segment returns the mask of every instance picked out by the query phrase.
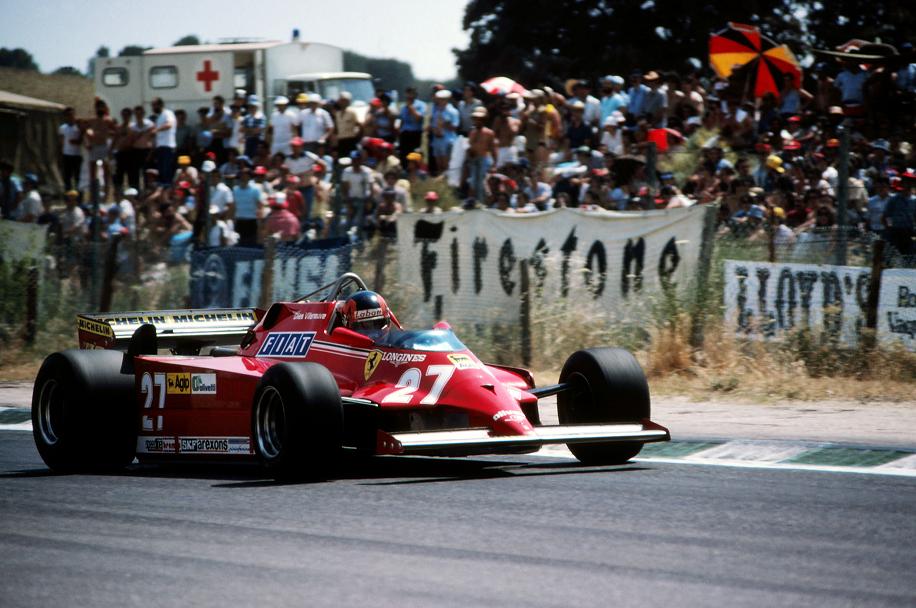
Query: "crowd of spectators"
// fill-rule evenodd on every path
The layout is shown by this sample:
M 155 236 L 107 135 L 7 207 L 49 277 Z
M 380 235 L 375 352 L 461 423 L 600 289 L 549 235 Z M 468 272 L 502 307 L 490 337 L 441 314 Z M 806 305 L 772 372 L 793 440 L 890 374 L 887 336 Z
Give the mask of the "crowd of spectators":
M 394 92 L 379 90 L 367 109 L 355 109 L 347 92 L 330 101 L 310 92 L 273 98 L 266 114 L 260 98 L 239 90 L 230 102 L 216 96 L 193 120 L 155 98 L 147 116 L 145 107 L 123 108 L 116 120 L 103 100 L 96 100 L 94 117 L 78 118 L 68 107 L 60 127 L 61 170 L 65 186 L 62 202 L 39 194 L 40 177 L 30 174 L 17 179 L 9 162 L 0 163 L 0 196 L 3 218 L 50 224 L 59 242 L 118 235 L 148 243 L 151 251 L 161 250 L 180 237 L 205 245 L 257 245 L 269 234 L 288 242 L 346 234 L 356 238 L 394 235 L 398 216 L 403 212 L 442 213 L 445 198 L 459 201 L 450 208 L 456 211 L 487 207 L 510 213 L 529 213 L 563 207 L 627 212 L 715 203 L 719 206 L 719 231 L 739 238 L 760 239 L 766 233 L 787 244 L 805 232 L 837 225 L 843 138 L 848 140 L 847 226 L 884 235 L 903 254 L 912 252 L 916 218 L 914 128 L 916 65 L 861 67 L 856 60 L 816 64 L 802 89 L 788 76 L 778 92 L 750 100 L 741 87 L 701 72 L 686 74 L 635 70 L 625 78 L 617 74 L 494 95 L 469 82 L 456 92 L 436 84 L 423 101 L 417 89 L 407 88 L 396 102 Z M 86 175 L 97 177 L 101 210 L 93 217 Z

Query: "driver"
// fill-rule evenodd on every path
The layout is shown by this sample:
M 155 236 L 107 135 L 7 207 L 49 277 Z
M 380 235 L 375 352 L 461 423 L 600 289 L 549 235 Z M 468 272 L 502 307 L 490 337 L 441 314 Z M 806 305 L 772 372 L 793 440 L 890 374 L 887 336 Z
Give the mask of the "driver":
M 390 313 L 387 305 L 383 297 L 373 291 L 363 290 L 354 293 L 345 301 L 341 309 L 341 314 L 344 326 L 352 330 L 365 334 L 387 330 L 390 324 Z

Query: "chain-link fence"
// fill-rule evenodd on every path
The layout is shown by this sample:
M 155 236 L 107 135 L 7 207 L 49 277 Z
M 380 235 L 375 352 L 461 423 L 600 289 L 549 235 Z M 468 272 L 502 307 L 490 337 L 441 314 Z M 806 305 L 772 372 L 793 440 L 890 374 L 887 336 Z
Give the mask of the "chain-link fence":
M 704 209 L 696 208 L 696 220 L 686 211 L 680 224 L 666 224 L 649 213 L 621 214 L 613 225 L 597 215 L 576 213 L 574 224 L 567 225 L 549 213 L 542 229 L 533 229 L 534 218 L 514 220 L 525 229 L 494 229 L 498 216 L 488 211 L 401 216 L 398 237 L 357 241 L 351 237 L 300 243 L 283 243 L 268 239 L 264 246 L 199 248 L 188 242 L 178 246 L 151 247 L 148 240 L 116 237 L 96 243 L 52 242 L 40 257 L 0 263 L 0 340 L 8 344 L 46 339 L 54 350 L 72 342 L 73 316 L 76 312 L 191 307 L 267 307 L 271 302 L 295 299 L 351 270 L 360 274 L 371 288 L 385 295 L 403 325 L 426 326 L 442 318 L 449 320 L 469 346 L 495 362 L 553 368 L 564 354 L 585 344 L 614 343 L 633 348 L 643 347 L 655 328 L 683 316 L 690 316 L 695 344 L 702 340 L 702 323 L 724 317 L 725 260 L 881 268 L 914 268 L 914 256 L 903 254 L 877 234 L 859 229 L 812 228 L 794 233 L 775 223 L 745 230 L 704 221 Z M 715 205 L 705 212 L 710 220 Z

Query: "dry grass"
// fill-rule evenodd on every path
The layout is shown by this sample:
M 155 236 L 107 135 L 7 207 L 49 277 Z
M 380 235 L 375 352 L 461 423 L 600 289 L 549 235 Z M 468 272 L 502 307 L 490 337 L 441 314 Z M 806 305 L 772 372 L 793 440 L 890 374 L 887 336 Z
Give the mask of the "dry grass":
M 14 93 L 75 107 L 78 116 L 91 116 L 94 97 L 94 85 L 92 80 L 85 77 L 69 75 L 57 75 L 43 74 L 39 72 L 2 67 L 0 71 L 0 89 Z

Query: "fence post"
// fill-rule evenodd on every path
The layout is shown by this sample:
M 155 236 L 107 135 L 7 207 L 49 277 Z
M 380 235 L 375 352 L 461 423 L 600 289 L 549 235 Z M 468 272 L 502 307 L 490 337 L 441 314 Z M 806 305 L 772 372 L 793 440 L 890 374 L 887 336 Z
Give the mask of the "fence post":
M 883 271 L 885 243 L 884 239 L 878 239 L 874 241 L 872 249 L 872 260 L 868 294 L 866 302 L 866 327 L 869 331 L 865 340 L 867 347 L 874 347 L 876 336 L 879 297 L 881 281 L 881 275 Z
M 27 275 L 26 296 L 26 318 L 24 338 L 26 343 L 31 345 L 35 341 L 37 329 L 39 272 L 37 267 L 31 266 L 28 271 Z
M 771 208 L 769 220 L 768 241 L 768 260 L 771 264 L 776 262 L 776 257 L 775 236 L 776 230 L 779 224 Z
M 265 239 L 264 254 L 264 268 L 262 274 L 262 278 L 261 291 L 259 301 L 259 307 L 266 310 L 273 302 L 274 263 L 278 239 L 276 235 L 270 235 Z
M 389 239 L 383 236 L 379 236 L 376 254 L 376 260 L 373 290 L 378 293 L 384 292 L 385 278 L 385 266 L 387 262 L 387 258 L 389 243 Z
M 696 290 L 691 319 L 690 346 L 695 349 L 702 348 L 704 341 L 704 333 L 708 302 L 706 301 L 713 254 L 715 233 L 715 224 L 718 208 L 718 203 L 704 205 L 705 215 L 697 269 Z
M 531 300 L 530 287 L 529 264 L 528 259 L 523 259 L 519 262 L 520 280 L 520 346 L 522 363 L 526 368 L 531 365 L 532 346 L 531 331 Z
M 111 303 L 113 295 L 113 280 L 116 273 L 117 265 L 117 252 L 121 239 L 121 235 L 114 235 L 111 240 L 105 259 L 102 283 L 98 311 L 101 312 L 108 312 L 111 308 Z
M 647 182 L 649 186 L 647 195 L 642 200 L 643 209 L 655 209 L 655 205 L 654 201 L 657 193 L 657 187 L 658 185 L 656 167 L 657 161 L 657 152 L 655 142 L 648 142 L 645 155 L 646 161 L 646 168 L 645 170 Z
M 847 214 L 849 171 L 849 148 L 850 140 L 849 129 L 845 127 L 839 127 L 840 143 L 838 173 L 837 206 L 838 245 L 836 251 L 836 264 L 842 266 L 847 265 Z

